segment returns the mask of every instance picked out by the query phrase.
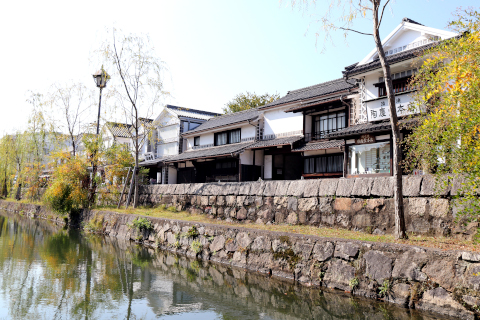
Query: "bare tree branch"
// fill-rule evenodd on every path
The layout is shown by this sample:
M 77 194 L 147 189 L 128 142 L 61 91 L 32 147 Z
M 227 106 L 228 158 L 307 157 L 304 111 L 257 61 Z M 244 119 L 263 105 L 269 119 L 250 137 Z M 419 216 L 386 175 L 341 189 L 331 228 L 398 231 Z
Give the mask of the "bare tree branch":
M 351 29 L 347 28 L 339 27 L 339 29 L 347 31 L 355 32 L 360 34 L 365 35 L 373 36 L 374 35 L 370 33 L 366 33 Z

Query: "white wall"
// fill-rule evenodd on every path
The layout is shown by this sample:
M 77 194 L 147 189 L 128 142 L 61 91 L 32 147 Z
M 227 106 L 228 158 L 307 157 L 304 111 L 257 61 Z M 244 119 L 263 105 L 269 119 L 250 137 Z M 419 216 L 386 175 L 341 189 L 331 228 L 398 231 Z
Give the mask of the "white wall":
M 251 125 L 245 125 L 241 127 L 241 137 L 242 139 L 249 138 L 254 138 L 256 134 L 256 127 L 255 127 Z
M 177 170 L 173 167 L 168 167 L 168 184 L 176 184 L 177 182 Z
M 253 154 L 252 150 L 246 150 L 240 154 L 240 161 L 242 165 L 252 165 L 253 163 Z
M 179 126 L 175 125 L 171 126 L 163 127 L 161 127 L 157 129 L 158 137 L 159 141 L 170 139 L 178 137 L 179 133 Z
M 265 158 L 264 173 L 264 179 L 272 179 L 272 168 L 273 160 L 272 155 L 267 155 L 263 158 Z
M 168 155 L 174 155 L 178 154 L 178 142 L 171 142 L 173 143 L 161 144 L 157 145 L 157 157 L 160 158 L 161 158 Z
M 265 111 L 264 115 L 265 119 L 264 135 L 276 134 L 294 131 L 303 130 L 303 113 L 288 113 L 284 112 L 290 107 L 285 107 L 285 108 L 270 110 Z

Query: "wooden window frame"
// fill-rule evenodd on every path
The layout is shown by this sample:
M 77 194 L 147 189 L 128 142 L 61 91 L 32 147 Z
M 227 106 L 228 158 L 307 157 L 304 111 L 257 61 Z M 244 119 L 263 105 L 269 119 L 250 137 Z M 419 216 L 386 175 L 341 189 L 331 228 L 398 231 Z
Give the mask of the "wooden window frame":
M 237 143 L 241 142 L 241 128 L 237 128 L 237 129 L 228 130 L 226 131 L 218 132 L 214 134 L 214 145 L 216 146 L 220 146 L 230 144 L 232 144 L 232 142 L 230 140 L 230 133 L 235 131 L 239 131 L 240 135 L 240 138 L 238 142 L 233 142 L 233 143 Z M 220 134 L 226 134 L 227 136 L 227 140 L 225 144 L 218 145 L 217 142 L 217 136 Z

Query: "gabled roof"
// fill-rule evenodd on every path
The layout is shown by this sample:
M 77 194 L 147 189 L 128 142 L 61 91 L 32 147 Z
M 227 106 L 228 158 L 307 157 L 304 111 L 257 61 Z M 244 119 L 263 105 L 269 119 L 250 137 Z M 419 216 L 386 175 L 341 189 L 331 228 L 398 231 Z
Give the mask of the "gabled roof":
M 289 91 L 286 96 L 283 97 L 266 105 L 259 107 L 259 110 L 287 103 L 296 102 L 321 96 L 335 93 L 337 92 L 350 90 L 356 88 L 357 84 L 352 80 L 346 80 L 341 78 L 339 79 L 333 80 L 315 85 L 295 90 Z
M 234 155 L 242 152 L 246 148 L 252 144 L 252 142 L 247 142 L 245 143 L 228 144 L 226 145 L 213 147 L 193 150 L 184 152 L 178 155 L 173 156 L 164 162 L 175 162 L 213 157 Z
M 437 41 L 435 42 L 420 46 L 416 48 L 404 51 L 394 54 L 387 56 L 386 60 L 390 65 L 404 61 L 409 60 L 422 55 L 424 51 L 428 50 L 438 45 L 444 41 Z M 358 64 L 351 65 L 347 67 L 342 72 L 345 77 L 349 77 L 369 71 L 381 68 L 381 63 L 378 59 L 371 62 L 362 65 Z M 457 36 L 457 38 L 461 36 Z
M 220 116 L 221 114 L 206 111 L 188 108 L 181 107 L 170 105 L 166 105 L 166 108 L 180 117 L 185 117 L 206 120 L 211 119 L 209 118 Z
M 224 126 L 240 123 L 257 119 L 260 113 L 256 108 L 254 109 L 250 109 L 233 113 L 211 118 L 196 128 L 183 134 L 185 135 L 199 132 Z
M 407 18 L 403 18 L 400 24 L 388 35 L 382 41 L 382 45 L 386 48 L 393 45 L 394 41 L 400 37 L 404 32 L 409 31 L 413 31 L 434 36 L 438 36 L 442 39 L 447 39 L 458 35 L 453 32 L 438 29 L 425 26 L 411 19 Z M 371 52 L 366 56 L 358 63 L 357 67 L 374 62 L 376 58 L 378 60 L 376 48 L 373 48 Z M 349 65 L 346 69 L 348 68 L 353 67 Z M 414 49 L 417 49 L 416 45 Z M 406 49 L 411 49 L 407 47 Z M 388 48 L 392 49 L 393 47 Z

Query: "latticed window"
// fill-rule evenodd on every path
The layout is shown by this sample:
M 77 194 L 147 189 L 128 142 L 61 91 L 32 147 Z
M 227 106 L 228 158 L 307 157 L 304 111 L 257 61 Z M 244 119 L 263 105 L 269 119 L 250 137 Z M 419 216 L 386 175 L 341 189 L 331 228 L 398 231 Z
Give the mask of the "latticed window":
M 315 140 L 324 138 L 328 134 L 344 128 L 346 127 L 346 116 L 345 112 L 338 112 L 334 113 L 330 113 L 322 115 L 318 115 L 313 117 L 313 122 L 314 120 L 313 127 L 313 139 Z
M 343 157 L 342 153 L 337 155 L 327 155 L 314 157 L 304 158 L 304 174 L 323 173 L 339 173 L 343 172 Z

